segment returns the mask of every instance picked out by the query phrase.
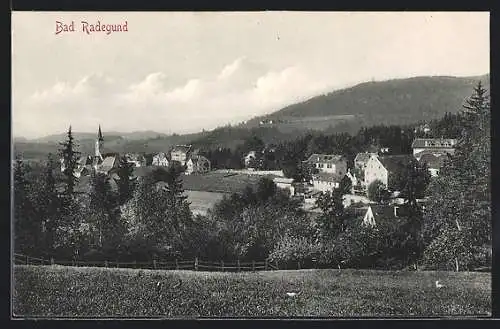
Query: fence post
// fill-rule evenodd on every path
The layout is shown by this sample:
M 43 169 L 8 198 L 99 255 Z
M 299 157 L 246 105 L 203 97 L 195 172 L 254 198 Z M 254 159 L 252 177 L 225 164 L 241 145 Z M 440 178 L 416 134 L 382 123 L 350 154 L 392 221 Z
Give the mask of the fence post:
M 137 266 L 136 265 L 137 261 L 135 260 L 134 259 L 133 266 L 134 270 Z
M 276 267 L 276 269 L 279 270 L 279 264 L 277 260 L 275 261 Z
M 252 271 L 255 272 L 255 262 L 256 261 L 252 260 Z
M 119 268 L 119 263 L 117 259 L 116 262 L 116 268 Z
M 240 266 L 240 261 L 238 258 L 237 263 L 237 269 L 239 273 L 241 271 Z
M 41 265 L 45 265 L 44 263 L 44 259 L 42 256 L 41 258 Z
M 268 269 L 268 260 L 266 257 L 265 262 L 265 271 L 269 270 Z
M 51 257 L 51 265 L 54 265 L 55 261 L 54 263 L 54 259 L 55 258 Z
M 157 268 L 156 259 L 153 259 L 153 267 L 156 271 Z
M 105 260 L 104 264 L 107 269 L 108 266 L 108 262 L 109 261 Z
M 302 269 L 301 268 L 300 259 L 297 264 L 298 264 L 298 270 Z
M 223 273 L 224 271 L 224 262 L 225 261 L 221 260 L 221 269 Z
M 177 270 L 179 270 L 179 266 L 177 258 L 175 259 L 176 269 Z
M 196 256 L 194 266 L 195 271 L 198 271 L 198 259 Z

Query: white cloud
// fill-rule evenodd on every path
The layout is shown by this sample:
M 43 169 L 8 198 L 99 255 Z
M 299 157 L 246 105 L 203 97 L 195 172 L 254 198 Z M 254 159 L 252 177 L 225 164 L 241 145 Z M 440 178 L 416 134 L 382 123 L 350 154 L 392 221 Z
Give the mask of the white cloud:
M 297 65 L 280 70 L 270 71 L 260 64 L 243 57 L 228 64 L 213 76 L 208 78 L 192 79 L 183 84 L 174 87 L 165 72 L 154 72 L 148 75 L 142 80 L 123 87 L 114 78 L 101 74 L 94 74 L 84 77 L 75 83 L 59 82 L 50 88 L 35 93 L 27 99 L 15 103 L 13 114 L 13 122 L 15 133 L 29 137 L 44 135 L 52 132 L 65 130 L 69 124 L 73 125 L 75 131 L 92 131 L 100 123 L 104 129 L 123 131 L 152 130 L 163 132 L 193 132 L 203 128 L 208 129 L 228 123 L 234 123 L 277 110 L 284 106 L 324 92 L 332 86 L 329 75 L 325 78 L 311 73 L 304 67 Z

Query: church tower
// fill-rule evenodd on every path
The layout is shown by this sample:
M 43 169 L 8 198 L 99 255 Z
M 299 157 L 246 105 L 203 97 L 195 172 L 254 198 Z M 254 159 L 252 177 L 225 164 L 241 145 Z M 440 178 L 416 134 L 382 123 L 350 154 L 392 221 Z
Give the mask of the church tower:
M 104 141 L 103 138 L 100 125 L 99 124 L 98 134 L 95 145 L 95 157 L 99 159 L 102 161 L 101 149 Z

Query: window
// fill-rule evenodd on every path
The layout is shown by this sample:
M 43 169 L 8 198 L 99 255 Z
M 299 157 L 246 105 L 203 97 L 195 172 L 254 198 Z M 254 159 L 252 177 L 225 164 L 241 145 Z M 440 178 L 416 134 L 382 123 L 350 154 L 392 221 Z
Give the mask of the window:
M 329 164 L 327 164 L 327 168 L 332 168 L 332 166 L 329 162 Z

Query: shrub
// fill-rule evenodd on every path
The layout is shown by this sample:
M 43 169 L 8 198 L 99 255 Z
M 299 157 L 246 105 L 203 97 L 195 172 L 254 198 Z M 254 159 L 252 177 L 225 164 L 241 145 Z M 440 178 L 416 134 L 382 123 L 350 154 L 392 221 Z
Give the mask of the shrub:
M 321 253 L 321 246 L 319 243 L 305 237 L 293 237 L 288 235 L 281 238 L 269 256 L 270 260 L 283 264 L 284 263 L 296 263 L 299 261 L 304 265 L 312 263 L 313 259 L 317 259 Z

